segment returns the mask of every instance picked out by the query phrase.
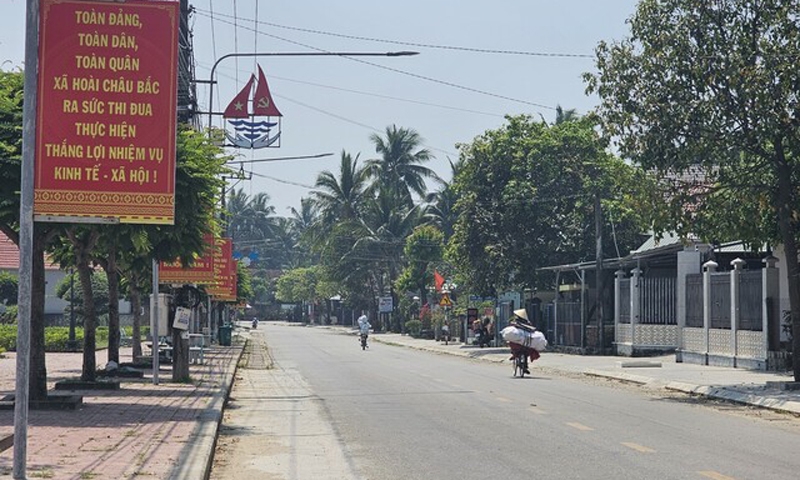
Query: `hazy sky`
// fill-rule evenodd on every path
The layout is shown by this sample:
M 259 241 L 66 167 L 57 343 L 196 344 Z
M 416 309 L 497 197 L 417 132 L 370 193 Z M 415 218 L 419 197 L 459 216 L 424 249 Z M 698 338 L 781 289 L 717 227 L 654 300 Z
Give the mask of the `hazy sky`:
M 369 137 L 393 124 L 416 130 L 436 157 L 429 166 L 449 180 L 448 158 L 457 159 L 456 143 L 467 143 L 485 131 L 502 126 L 504 115 L 526 113 L 552 121 L 556 105 L 584 113 L 596 105 L 596 98 L 585 96 L 581 73 L 595 70 L 591 56 L 599 40 L 618 40 L 629 34 L 626 22 L 635 8 L 636 0 L 408 0 L 401 2 L 366 0 L 192 0 L 196 10 L 192 20 L 197 79 L 208 80 L 212 64 L 225 54 L 237 52 L 383 52 L 409 50 L 421 52 L 416 57 L 364 57 L 352 59 L 333 57 L 270 57 L 222 60 L 217 69 L 213 111 L 221 111 L 246 82 L 258 62 L 266 73 L 275 103 L 283 114 L 281 147 L 241 152 L 243 160 L 334 153 L 326 158 L 252 164 L 253 178 L 236 185 L 249 194 L 268 192 L 279 215 L 289 215 L 288 207 L 299 207 L 300 198 L 308 195 L 320 170 L 337 172 L 341 150 L 359 155 L 362 161 L 376 156 Z M 22 65 L 24 53 L 25 0 L 0 0 L 0 60 L 3 70 Z M 204 84 L 197 87 L 201 111 L 207 111 L 210 93 Z

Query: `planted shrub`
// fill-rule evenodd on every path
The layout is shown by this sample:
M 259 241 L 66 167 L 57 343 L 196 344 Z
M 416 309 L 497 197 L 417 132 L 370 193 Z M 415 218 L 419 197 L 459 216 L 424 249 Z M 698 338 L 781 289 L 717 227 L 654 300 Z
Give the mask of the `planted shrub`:
M 413 337 L 418 338 L 420 335 L 422 328 L 422 322 L 419 320 L 411 320 L 407 322 L 406 321 L 405 326 L 406 332 Z

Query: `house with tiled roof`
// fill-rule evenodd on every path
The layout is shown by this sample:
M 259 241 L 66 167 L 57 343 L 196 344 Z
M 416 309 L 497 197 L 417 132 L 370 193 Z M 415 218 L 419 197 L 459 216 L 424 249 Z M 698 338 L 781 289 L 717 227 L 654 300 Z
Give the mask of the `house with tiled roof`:
M 56 285 L 66 276 L 66 272 L 62 271 L 59 266 L 50 259 L 46 257 L 45 266 L 45 279 L 46 283 L 45 294 L 45 315 L 51 318 L 56 317 L 61 318 L 68 303 L 56 296 L 55 291 Z M 15 243 L 0 231 L 0 271 L 8 272 L 17 276 L 20 268 L 19 255 L 19 249 Z

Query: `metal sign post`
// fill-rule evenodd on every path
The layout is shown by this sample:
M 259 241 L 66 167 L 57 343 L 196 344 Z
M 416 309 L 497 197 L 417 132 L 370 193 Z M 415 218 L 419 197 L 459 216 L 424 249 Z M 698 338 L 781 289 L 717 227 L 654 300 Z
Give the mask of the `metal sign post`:
M 151 330 L 152 346 L 151 350 L 152 354 L 153 384 L 158 386 L 159 382 L 158 372 L 160 367 L 159 362 L 159 288 L 159 261 L 154 258 L 152 260 L 152 288 L 153 290 L 151 310 Z
M 27 427 L 28 421 L 30 349 L 30 330 L 32 298 L 33 208 L 37 94 L 39 18 L 39 0 L 27 0 L 26 20 L 23 127 L 19 248 L 20 256 L 18 302 L 18 320 L 16 354 L 16 375 L 14 427 L 13 479 L 26 479 Z

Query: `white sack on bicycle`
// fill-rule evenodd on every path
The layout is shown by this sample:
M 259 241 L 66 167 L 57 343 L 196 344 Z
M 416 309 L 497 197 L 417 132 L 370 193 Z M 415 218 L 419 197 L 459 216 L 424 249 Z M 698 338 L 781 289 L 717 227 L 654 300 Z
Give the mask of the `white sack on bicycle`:
M 532 348 L 538 351 L 543 351 L 547 346 L 547 341 L 543 333 L 539 331 L 536 331 L 532 333 L 514 326 L 508 326 L 501 331 L 502 338 L 507 342 L 514 343 L 527 347 Z

